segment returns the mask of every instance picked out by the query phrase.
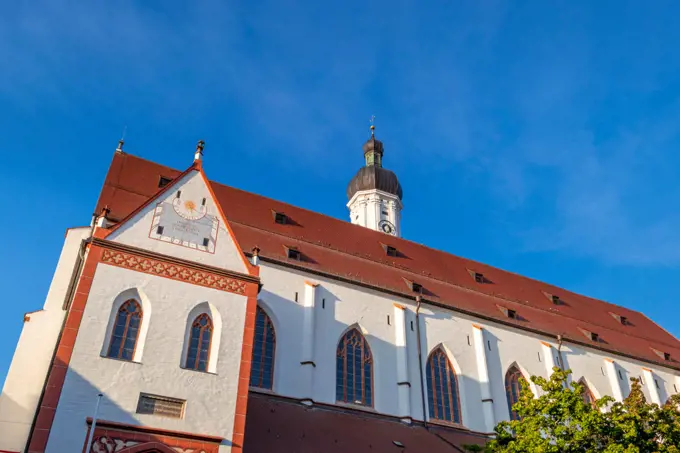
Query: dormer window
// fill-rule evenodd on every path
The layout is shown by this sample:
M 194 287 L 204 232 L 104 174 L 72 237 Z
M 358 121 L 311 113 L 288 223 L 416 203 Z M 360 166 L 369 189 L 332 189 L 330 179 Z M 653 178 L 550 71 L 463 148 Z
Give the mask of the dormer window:
M 554 305 L 562 305 L 563 303 L 559 296 L 555 295 L 552 295 L 551 299 Z
M 286 247 L 287 254 L 287 258 L 292 260 L 301 261 L 301 253 L 297 248 L 293 247 Z
M 629 325 L 627 317 L 611 312 L 610 313 L 620 324 L 625 325 Z
M 508 318 L 513 319 L 519 319 L 519 317 L 516 311 L 517 310 L 510 309 L 506 307 L 500 305 L 496 305 L 502 313 Z
M 476 283 L 485 284 L 492 283 L 491 280 L 486 277 L 483 273 L 474 271 L 468 269 L 468 271 L 472 278 L 474 278 L 474 279 Z
M 383 248 L 387 256 L 396 257 L 400 256 L 396 248 L 392 246 L 386 244 L 380 243 Z
M 165 177 L 160 175 L 158 183 L 158 188 L 162 188 L 169 184 L 172 180 L 172 178 Z
M 422 293 L 423 289 L 422 285 L 416 282 L 404 278 L 404 280 L 407 285 L 412 292 L 417 293 Z
M 654 353 L 665 361 L 672 361 L 672 359 L 671 354 L 667 352 L 663 352 L 654 348 L 651 348 L 650 346 L 650 348 Z
M 580 331 L 590 340 L 594 342 L 600 342 L 600 339 L 599 334 L 596 333 L 585 329 L 579 328 Z
M 272 211 L 274 217 L 275 223 L 280 224 L 284 224 L 288 223 L 288 218 L 285 214 L 280 212 Z

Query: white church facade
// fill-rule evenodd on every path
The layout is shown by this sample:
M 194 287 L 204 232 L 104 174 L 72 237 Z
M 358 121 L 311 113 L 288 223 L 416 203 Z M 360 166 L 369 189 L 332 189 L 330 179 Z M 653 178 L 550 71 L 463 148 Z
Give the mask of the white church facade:
M 587 387 L 587 399 L 610 395 L 620 401 L 630 392 L 630 377 L 641 377 L 646 400 L 661 404 L 680 390 L 680 342 L 643 314 L 401 239 L 402 190 L 396 175 L 382 166 L 383 144 L 372 135 L 364 145 L 365 164 L 347 186 L 349 223 L 208 180 L 204 171 L 203 142 L 199 142 L 192 165 L 182 172 L 127 154 L 120 145 L 114 155 L 90 226 L 69 229 L 44 306 L 24 316 L 24 325 L 0 398 L 0 452 L 56 453 L 90 451 L 99 453 L 336 452 L 454 451 L 464 444 L 483 443 L 497 422 L 515 416 L 509 408 L 518 397 L 520 377 L 548 376 L 555 365 L 567 368 Z

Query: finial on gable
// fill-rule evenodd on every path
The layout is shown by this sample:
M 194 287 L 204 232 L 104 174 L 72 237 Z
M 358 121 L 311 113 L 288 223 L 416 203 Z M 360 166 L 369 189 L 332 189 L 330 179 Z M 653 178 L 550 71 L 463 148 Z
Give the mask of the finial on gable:
M 123 149 L 124 141 L 123 139 L 120 139 L 118 143 L 118 147 L 116 148 L 115 152 L 119 153 L 123 153 Z
M 197 144 L 196 150 L 194 158 L 194 162 L 200 161 L 202 160 L 203 152 L 205 146 L 205 142 L 203 140 L 199 140 Z

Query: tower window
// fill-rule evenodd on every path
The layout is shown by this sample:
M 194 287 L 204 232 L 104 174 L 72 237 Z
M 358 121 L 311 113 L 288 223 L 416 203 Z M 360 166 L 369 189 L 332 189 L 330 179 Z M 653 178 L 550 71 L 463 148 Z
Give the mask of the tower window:
M 164 227 L 160 225 L 158 225 L 157 228 L 156 232 L 158 235 L 162 235 L 164 230 Z
M 210 241 L 209 238 L 204 238 L 203 241 L 203 246 L 206 247 L 208 246 Z
M 202 206 L 205 206 L 207 201 L 206 197 L 205 199 L 204 197 L 202 200 Z
M 386 211 L 381 211 L 382 213 L 382 215 L 387 216 L 390 214 Z
M 162 188 L 169 184 L 172 180 L 172 178 L 165 177 L 160 175 L 158 183 L 158 188 Z
M 177 190 L 176 197 L 177 198 L 179 199 L 181 196 L 181 190 L 179 190 L 178 192 Z

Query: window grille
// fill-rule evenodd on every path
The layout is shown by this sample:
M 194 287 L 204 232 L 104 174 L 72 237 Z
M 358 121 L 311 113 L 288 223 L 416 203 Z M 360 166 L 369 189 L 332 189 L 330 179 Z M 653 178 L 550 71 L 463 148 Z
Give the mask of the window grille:
M 136 412 L 140 414 L 147 414 L 175 418 L 183 418 L 184 413 L 185 401 L 180 399 L 151 395 L 142 393 L 140 395 Z
M 428 390 L 428 401 L 430 418 L 432 419 L 456 423 L 461 423 L 461 413 L 459 401 L 456 374 L 446 354 L 442 348 L 437 348 L 430 356 L 427 363 L 426 375 Z
M 211 342 L 213 327 L 210 317 L 205 313 L 198 316 L 194 321 L 191 328 L 185 368 L 200 371 L 207 371 L 208 367 Z
M 373 363 L 372 356 L 368 343 L 358 329 L 354 328 L 350 330 L 343 336 L 338 344 L 336 362 L 336 400 L 341 402 L 368 406 L 372 406 L 372 367 Z
M 111 336 L 107 357 L 133 361 L 142 317 L 142 311 L 140 306 L 136 301 L 131 299 L 122 304 L 117 313 Z
M 262 308 L 258 306 L 256 312 L 256 317 L 251 368 L 250 386 L 265 389 L 272 389 L 273 381 L 274 364 L 276 345 L 276 339 L 274 327 L 270 318 Z

